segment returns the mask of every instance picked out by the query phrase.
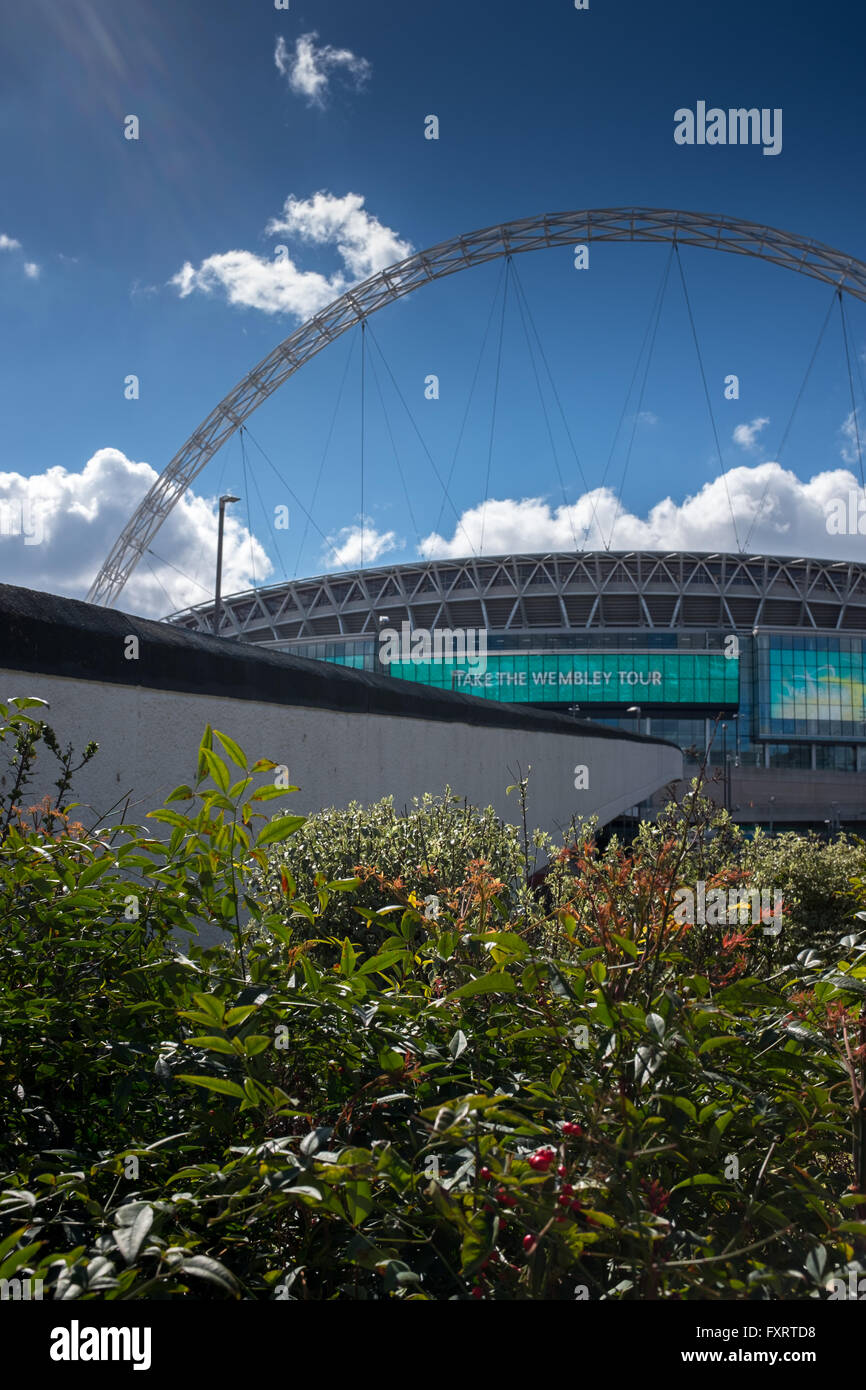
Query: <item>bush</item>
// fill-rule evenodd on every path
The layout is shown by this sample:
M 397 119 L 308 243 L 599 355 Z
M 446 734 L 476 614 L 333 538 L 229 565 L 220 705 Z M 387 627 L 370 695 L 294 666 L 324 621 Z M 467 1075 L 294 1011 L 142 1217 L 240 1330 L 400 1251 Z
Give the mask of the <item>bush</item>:
M 291 852 L 310 827 L 287 813 L 269 821 L 259 808 L 278 792 L 228 737 L 206 730 L 195 785 L 180 787 L 154 816 L 171 831 L 165 843 L 130 825 L 102 836 L 71 824 L 71 807 L 41 809 L 30 820 L 8 805 L 0 847 L 0 907 L 11 934 L 0 955 L 3 1107 L 11 1125 L 0 1139 L 0 1277 L 40 1277 L 53 1298 L 444 1299 L 822 1298 L 829 1278 L 860 1270 L 866 1245 L 866 1146 L 864 1142 L 866 940 L 848 934 L 829 968 L 812 953 L 778 964 L 751 930 L 717 934 L 677 922 L 670 909 L 674 889 L 708 854 L 698 796 L 629 848 L 598 850 L 590 833 L 564 849 L 550 901 L 517 918 L 506 882 L 513 842 L 484 814 L 463 812 L 472 831 L 449 859 L 418 859 L 414 848 L 461 815 L 454 802 L 414 810 L 412 826 L 378 831 L 381 856 L 391 843 L 413 846 L 408 875 L 377 865 L 376 906 L 360 908 L 378 944 L 360 946 L 348 913 L 363 890 L 344 875 L 346 859 Z M 0 707 L 0 733 L 32 761 L 45 730 L 25 710 Z M 220 945 L 180 952 L 171 935 L 205 918 L 223 930 Z M 439 916 L 426 915 L 419 897 L 434 866 L 441 895 Z

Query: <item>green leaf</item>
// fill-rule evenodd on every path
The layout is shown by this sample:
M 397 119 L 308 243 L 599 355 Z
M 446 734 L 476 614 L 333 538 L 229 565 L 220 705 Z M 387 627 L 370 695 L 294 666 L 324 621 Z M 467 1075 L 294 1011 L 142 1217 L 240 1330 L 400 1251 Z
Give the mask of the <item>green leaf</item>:
M 138 1212 L 132 1224 L 117 1226 L 112 1233 L 115 1242 L 128 1265 L 134 1263 L 154 1220 L 154 1212 L 152 1207 L 145 1205 Z
M 246 772 L 248 768 L 247 760 L 240 746 L 231 738 L 227 735 L 219 731 L 214 730 L 215 737 L 218 739 L 224 750 L 236 765 Z
M 505 972 L 493 972 L 478 977 L 457 989 L 446 997 L 450 1000 L 491 992 L 500 993 L 513 993 L 517 990 L 513 978 Z
M 407 952 L 403 950 L 394 950 L 380 953 L 367 960 L 355 973 L 360 976 L 375 972 L 380 973 L 385 971 L 398 961 L 407 958 Z
M 727 1186 L 725 1180 L 708 1173 L 701 1173 L 684 1180 L 674 1186 L 671 1190 L 673 1192 L 687 1187 L 696 1186 Z
M 292 835 L 305 823 L 306 816 L 288 815 L 283 817 L 278 817 L 263 827 L 256 841 L 256 848 L 286 840 Z
M 197 776 L 197 780 L 200 781 L 205 777 L 207 770 L 207 766 L 204 757 L 205 751 L 212 749 L 213 743 L 213 732 L 209 723 L 205 728 L 198 752 Z
M 227 766 L 215 753 L 207 749 L 203 749 L 202 755 L 205 765 L 217 787 L 223 792 L 227 792 L 230 784 L 230 779 Z
M 222 1292 L 235 1298 L 240 1298 L 240 1288 L 234 1275 L 223 1265 L 213 1257 L 202 1255 L 195 1255 L 183 1260 L 179 1267 L 184 1273 L 207 1281 L 219 1288 Z
M 522 960 L 529 952 L 529 947 L 525 940 L 515 933 L 504 931 L 502 932 L 491 932 L 472 935 L 471 940 L 504 948 L 511 954 Z
M 172 791 L 165 799 L 166 803 L 174 801 L 183 801 L 192 800 L 194 796 L 193 789 L 185 784 L 181 784 Z
M 227 1038 L 216 1036 L 198 1036 L 186 1040 L 189 1045 L 225 1054 L 236 1055 L 236 1050 Z
M 245 1099 L 245 1094 L 243 1090 L 237 1083 L 221 1078 L 201 1076 L 196 1076 L 188 1074 L 178 1074 L 178 1079 L 214 1092 L 241 1099 Z
M 278 787 L 271 784 L 256 789 L 251 795 L 250 800 L 254 802 L 265 801 L 284 796 L 287 792 L 299 790 L 297 787 Z

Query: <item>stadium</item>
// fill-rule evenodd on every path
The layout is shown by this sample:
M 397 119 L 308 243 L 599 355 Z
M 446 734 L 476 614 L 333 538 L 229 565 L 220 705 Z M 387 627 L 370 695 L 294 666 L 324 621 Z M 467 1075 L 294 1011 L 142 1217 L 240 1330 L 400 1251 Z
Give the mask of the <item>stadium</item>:
M 600 551 L 421 561 L 288 582 L 223 598 L 218 632 L 222 637 L 501 701 L 519 702 L 670 740 L 683 748 L 689 778 L 706 758 L 713 779 L 710 791 L 746 827 L 863 831 L 866 813 L 862 774 L 866 768 L 866 567 L 852 562 L 761 555 Z M 484 671 L 454 657 L 381 665 L 381 632 L 407 624 L 411 631 L 487 634 Z M 169 621 L 191 631 L 213 633 L 213 603 L 175 613 Z M 634 814 L 652 814 L 652 804 L 644 804 Z

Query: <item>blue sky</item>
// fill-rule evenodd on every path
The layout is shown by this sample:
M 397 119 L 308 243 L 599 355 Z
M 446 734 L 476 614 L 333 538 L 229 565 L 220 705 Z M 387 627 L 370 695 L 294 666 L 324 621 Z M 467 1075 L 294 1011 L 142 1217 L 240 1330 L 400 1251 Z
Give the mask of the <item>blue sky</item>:
M 292 0 L 288 12 L 265 0 L 29 0 L 1 0 L 4 52 L 0 100 L 4 175 L 0 222 L 0 302 L 7 348 L 0 383 L 4 427 L 0 488 L 8 516 L 0 538 L 0 579 L 82 596 L 123 524 L 162 468 L 219 399 L 314 307 L 321 307 L 324 280 L 339 289 L 395 258 L 391 248 L 422 249 L 464 231 L 548 211 L 639 205 L 724 213 L 800 233 L 865 259 L 861 58 L 866 26 L 860 5 L 734 1 L 723 8 L 595 0 L 582 12 L 569 0 L 446 1 L 430 6 Z M 642 400 L 625 396 L 666 266 L 667 246 L 592 245 L 588 271 L 576 271 L 568 248 L 516 258 L 502 321 L 503 261 L 434 284 L 371 318 L 365 415 L 364 557 L 386 563 L 419 555 L 479 549 L 482 502 L 486 551 L 572 545 L 586 511 L 562 512 L 604 482 L 612 493 L 593 499 L 616 549 L 637 544 L 736 548 L 722 504 L 714 439 L 676 267 L 671 269 Z M 745 518 L 767 497 L 749 548 L 860 556 L 863 536 L 828 536 L 823 511 L 860 473 L 838 308 L 834 310 L 781 458 L 778 448 L 833 295 L 827 287 L 760 261 L 684 248 L 682 258 L 725 463 Z M 360 335 L 352 332 L 319 356 L 249 419 L 246 485 L 238 436 L 209 464 L 163 527 L 118 605 L 159 614 L 205 598 L 213 572 L 216 497 L 227 488 L 244 495 L 229 526 L 225 590 L 340 566 L 360 553 Z M 774 157 L 753 146 L 680 146 L 674 142 L 674 111 L 697 104 L 782 109 L 783 147 Z M 553 417 L 553 452 L 518 306 L 525 294 L 580 461 L 579 469 L 561 421 Z M 846 307 L 861 412 L 866 311 L 849 296 Z M 40 544 L 11 533 L 8 517 L 26 498 L 40 506 Z M 274 246 L 284 244 L 296 272 L 293 283 L 273 280 Z M 446 502 L 414 425 L 442 476 L 454 471 Z M 726 373 L 739 374 L 740 400 L 723 400 Z M 290 506 L 290 530 L 274 531 L 274 506 Z M 423 139 L 427 114 L 440 117 L 440 140 Z M 424 400 L 424 379 L 439 376 L 440 399 Z M 140 139 L 124 140 L 124 118 L 138 116 Z M 127 375 L 139 377 L 140 399 L 124 399 Z M 624 428 L 609 467 L 614 432 L 625 407 Z M 469 400 L 488 319 L 493 324 Z M 334 244 L 350 236 L 349 261 Z M 409 422 L 389 375 L 412 410 Z M 547 412 L 558 415 L 547 379 Z

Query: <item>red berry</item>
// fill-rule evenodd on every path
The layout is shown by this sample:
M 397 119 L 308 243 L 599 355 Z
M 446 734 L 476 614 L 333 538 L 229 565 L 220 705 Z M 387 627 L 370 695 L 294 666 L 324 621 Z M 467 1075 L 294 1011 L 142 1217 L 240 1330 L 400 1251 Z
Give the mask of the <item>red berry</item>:
M 566 1219 L 565 1215 L 560 1214 L 555 1217 L 555 1221 L 558 1223 L 563 1223 Z
M 530 1234 L 526 1234 L 523 1239 L 523 1248 L 527 1251 L 531 1251 L 535 1246 L 535 1237 Z
M 478 1299 L 483 1297 L 483 1289 L 479 1286 L 475 1286 L 472 1290 L 472 1297 Z
M 480 1173 L 479 1175 L 482 1180 L 486 1181 L 490 1179 L 492 1175 L 489 1167 L 485 1166 L 480 1169 Z
M 566 1177 L 568 1171 L 566 1165 L 560 1164 L 557 1169 L 557 1172 L 560 1177 Z
M 561 1190 L 563 1194 L 569 1197 L 573 1195 L 574 1190 L 573 1186 L 569 1183 L 564 1183 Z

